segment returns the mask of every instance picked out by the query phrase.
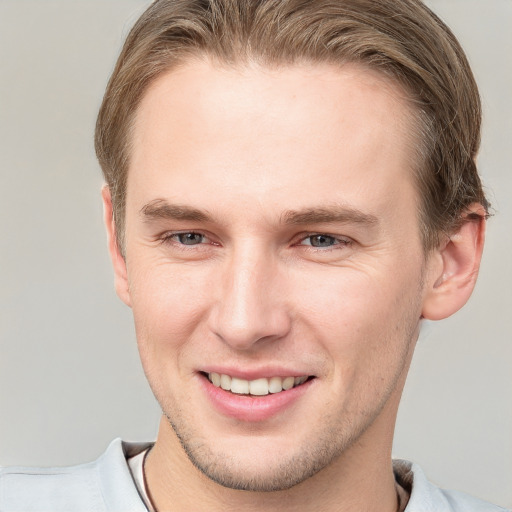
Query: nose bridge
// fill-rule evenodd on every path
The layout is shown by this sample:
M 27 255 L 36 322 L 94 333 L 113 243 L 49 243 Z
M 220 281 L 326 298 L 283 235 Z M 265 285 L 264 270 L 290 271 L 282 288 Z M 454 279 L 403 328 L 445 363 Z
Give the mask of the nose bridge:
M 213 330 L 223 341 L 240 350 L 248 350 L 258 341 L 274 339 L 284 336 L 289 328 L 288 316 L 281 293 L 278 289 L 279 262 L 270 249 L 261 244 L 252 243 L 248 241 L 237 246 L 226 261 L 219 283 L 220 291 L 218 304 L 216 305 L 213 323 Z

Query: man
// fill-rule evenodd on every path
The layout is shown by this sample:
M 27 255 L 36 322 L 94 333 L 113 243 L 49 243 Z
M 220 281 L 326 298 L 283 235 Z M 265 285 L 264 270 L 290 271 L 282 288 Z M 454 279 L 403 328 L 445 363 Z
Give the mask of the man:
M 97 122 L 96 149 L 107 183 L 102 195 L 118 296 L 133 309 L 142 364 L 163 414 L 156 444 L 137 446 L 115 442 L 98 462 L 74 469 L 33 471 L 5 470 L 0 485 L 1 510 L 351 510 L 500 510 L 466 495 L 441 491 L 428 483 L 420 469 L 405 462 L 391 463 L 391 444 L 398 405 L 422 319 L 447 318 L 465 304 L 473 289 L 482 252 L 487 204 L 474 163 L 479 142 L 480 108 L 477 90 L 463 52 L 446 27 L 416 0 L 324 2 L 216 0 L 212 1 L 156 1 L 131 31 L 107 89 Z

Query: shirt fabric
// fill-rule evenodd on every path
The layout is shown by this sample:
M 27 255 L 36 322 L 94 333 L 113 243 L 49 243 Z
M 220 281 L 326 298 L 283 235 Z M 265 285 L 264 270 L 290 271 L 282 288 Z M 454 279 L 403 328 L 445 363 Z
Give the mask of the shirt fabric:
M 156 512 L 153 507 L 147 490 L 144 472 L 144 460 L 150 448 L 147 448 L 136 455 L 128 459 L 128 464 L 134 481 L 140 496 L 149 512 Z
M 116 439 L 109 446 L 106 452 L 94 462 L 65 468 L 26 468 L 20 467 L 0 468 L 0 512 L 148 512 L 132 475 L 128 460 L 150 447 L 153 443 L 129 443 Z M 395 476 L 399 484 L 411 493 L 405 512 L 511 512 L 460 492 L 443 490 L 428 482 L 422 470 L 416 465 L 406 461 L 394 461 Z

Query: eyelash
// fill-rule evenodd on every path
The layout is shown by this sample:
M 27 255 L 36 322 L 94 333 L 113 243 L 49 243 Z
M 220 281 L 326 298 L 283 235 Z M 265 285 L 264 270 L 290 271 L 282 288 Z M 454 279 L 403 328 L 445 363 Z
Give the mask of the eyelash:
M 171 244 L 181 249 L 188 250 L 191 248 L 203 245 L 207 245 L 203 243 L 193 244 L 187 244 L 179 242 L 179 241 L 175 239 L 182 235 L 194 235 L 202 237 L 208 239 L 208 236 L 202 233 L 194 231 L 184 231 L 180 232 L 167 232 L 159 237 L 159 241 L 163 244 Z M 218 245 L 217 243 L 212 245 Z
M 312 233 L 302 234 L 297 242 L 293 243 L 294 246 L 301 246 L 308 249 L 305 250 L 319 252 L 325 252 L 340 249 L 352 245 L 353 241 L 346 237 L 341 237 L 324 233 L 314 232 Z M 180 232 L 167 232 L 159 237 L 159 241 L 163 244 L 171 244 L 175 247 L 181 250 L 192 250 L 190 249 L 206 245 L 213 245 L 218 246 L 219 244 L 211 241 L 210 244 L 202 242 L 195 244 L 187 244 L 180 242 L 177 238 L 182 235 L 196 235 L 207 240 L 210 238 L 203 233 L 195 231 L 182 231 Z M 333 243 L 330 245 L 321 247 L 312 245 L 311 240 L 309 244 L 302 242 L 315 237 L 322 237 L 332 239 Z
M 352 240 L 346 237 L 342 237 L 328 234 L 315 232 L 316 233 L 309 233 L 304 236 L 303 234 L 297 244 L 308 248 L 309 250 L 326 252 L 325 251 L 340 249 L 352 245 Z M 331 245 L 322 247 L 315 246 L 312 244 L 303 244 L 302 242 L 315 237 L 322 237 L 331 239 L 335 242 Z

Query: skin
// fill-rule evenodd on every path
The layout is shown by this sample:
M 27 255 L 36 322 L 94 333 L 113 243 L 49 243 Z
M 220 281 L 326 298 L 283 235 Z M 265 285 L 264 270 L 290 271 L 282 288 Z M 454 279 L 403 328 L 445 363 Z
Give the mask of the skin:
M 450 315 L 465 303 L 474 285 L 483 243 L 483 223 L 465 223 L 460 232 L 427 255 L 423 253 L 417 213 L 419 199 L 412 176 L 413 115 L 402 90 L 375 74 L 356 66 L 303 65 L 271 70 L 254 65 L 227 69 L 199 59 L 161 76 L 149 88 L 137 112 L 128 180 L 125 260 L 117 247 L 108 188 L 104 189 L 105 214 L 118 294 L 133 310 L 140 353 L 146 375 L 164 413 L 157 440 L 145 466 L 149 494 L 159 510 L 254 510 L 397 510 L 397 497 L 391 465 L 391 445 L 397 409 L 422 318 L 440 319 Z M 261 421 L 246 421 L 218 412 L 205 392 L 206 379 L 201 372 L 216 368 L 247 375 L 307 375 L 313 377 L 293 405 Z

